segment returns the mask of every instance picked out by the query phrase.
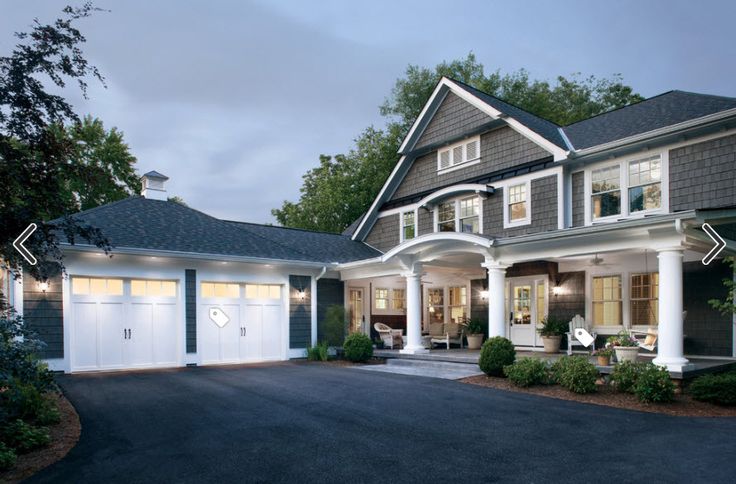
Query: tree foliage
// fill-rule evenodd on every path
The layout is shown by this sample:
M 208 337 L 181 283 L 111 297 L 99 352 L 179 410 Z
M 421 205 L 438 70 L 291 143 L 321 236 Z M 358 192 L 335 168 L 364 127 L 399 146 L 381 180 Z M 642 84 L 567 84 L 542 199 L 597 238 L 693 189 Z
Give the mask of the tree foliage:
M 54 265 L 40 264 L 29 267 L 12 246 L 12 242 L 32 221 L 38 225 L 38 230 L 26 244 L 39 261 L 50 260 L 61 262 L 60 239 L 72 242 L 82 239 L 108 250 L 110 245 L 99 229 L 80 223 L 71 216 L 80 206 L 107 199 L 110 187 L 83 187 L 87 183 L 98 183 L 100 179 L 100 161 L 90 162 L 78 141 L 88 135 L 93 142 L 103 126 L 90 119 L 86 126 L 75 113 L 71 104 L 57 92 L 70 81 L 76 82 L 85 97 L 88 77 L 105 83 L 98 70 L 86 61 L 80 47 L 86 40 L 76 26 L 76 22 L 93 14 L 96 9 L 89 2 L 79 8 L 65 7 L 61 18 L 50 24 L 43 24 L 36 19 L 29 33 L 15 33 L 19 42 L 9 55 L 0 57 L 0 185 L 0 219 L 4 222 L 0 237 L 0 256 L 10 268 L 17 269 L 23 265 L 26 271 L 35 277 L 44 277 L 43 269 Z M 99 139 L 101 150 L 115 146 L 119 150 L 121 143 L 112 143 L 118 134 L 107 133 Z M 56 218 L 62 219 L 55 226 L 46 222 Z M 70 133 L 59 126 L 74 125 Z M 120 179 L 130 181 L 127 171 Z M 118 180 L 115 174 L 105 181 Z M 72 196 L 76 192 L 81 198 Z
M 723 300 L 715 299 L 708 300 L 709 305 L 723 314 L 726 315 L 736 314 L 736 282 L 731 278 L 724 278 L 722 282 L 724 287 L 726 290 L 726 295 Z M 723 263 L 731 268 L 732 272 L 736 271 L 736 257 L 731 256 L 724 258 Z
M 355 141 L 355 146 L 347 155 L 320 156 L 320 166 L 305 173 L 299 202 L 284 201 L 281 208 L 271 211 L 281 225 L 307 229 L 340 232 L 369 208 L 398 159 L 397 150 L 402 140 L 440 80 L 444 76 L 463 82 L 558 124 L 565 125 L 642 100 L 641 96 L 623 82 L 621 76 L 617 74 L 607 79 L 599 79 L 594 76 L 584 77 L 577 73 L 567 77 L 559 76 L 554 84 L 544 80 L 532 80 L 526 70 L 505 74 L 498 71 L 486 74 L 484 67 L 471 52 L 465 58 L 441 63 L 432 68 L 409 65 L 402 77 L 396 80 L 390 95 L 380 107 L 380 113 L 388 119 L 385 129 L 367 128 Z

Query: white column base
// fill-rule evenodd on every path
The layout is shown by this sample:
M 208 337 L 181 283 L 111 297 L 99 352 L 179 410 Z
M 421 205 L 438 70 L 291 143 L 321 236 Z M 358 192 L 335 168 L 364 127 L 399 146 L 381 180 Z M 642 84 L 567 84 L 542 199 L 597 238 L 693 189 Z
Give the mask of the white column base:
M 430 351 L 422 346 L 416 346 L 408 345 L 399 351 L 402 354 L 408 354 L 412 355 L 417 354 L 426 354 Z
M 655 365 L 662 366 L 666 367 L 668 371 L 675 372 L 681 372 L 693 370 L 696 366 L 694 364 L 690 363 L 688 359 L 684 358 L 670 357 L 672 358 L 662 357 L 655 357 L 652 361 Z

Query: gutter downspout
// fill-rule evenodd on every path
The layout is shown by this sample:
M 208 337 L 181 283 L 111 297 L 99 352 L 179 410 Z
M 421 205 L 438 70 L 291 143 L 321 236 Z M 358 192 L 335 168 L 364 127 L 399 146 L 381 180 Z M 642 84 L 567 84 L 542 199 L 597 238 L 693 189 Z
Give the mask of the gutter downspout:
M 315 281 L 317 281 L 322 278 L 325 274 L 327 270 L 327 266 L 323 266 L 319 274 L 315 277 Z

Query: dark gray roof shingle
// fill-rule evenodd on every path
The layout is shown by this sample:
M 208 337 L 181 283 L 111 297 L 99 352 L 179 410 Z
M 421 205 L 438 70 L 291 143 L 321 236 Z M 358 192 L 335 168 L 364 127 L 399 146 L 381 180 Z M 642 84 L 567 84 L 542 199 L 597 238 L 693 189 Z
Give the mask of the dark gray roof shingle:
M 588 148 L 695 119 L 729 109 L 736 108 L 736 98 L 725 97 L 674 90 L 622 108 L 616 109 L 564 127 L 564 132 L 576 150 Z
M 321 233 L 221 220 L 177 203 L 148 199 L 136 196 L 78 213 L 74 217 L 102 230 L 114 247 L 145 249 L 295 261 L 328 263 L 335 262 L 345 262 L 377 256 L 381 254 L 365 244 L 341 235 Z

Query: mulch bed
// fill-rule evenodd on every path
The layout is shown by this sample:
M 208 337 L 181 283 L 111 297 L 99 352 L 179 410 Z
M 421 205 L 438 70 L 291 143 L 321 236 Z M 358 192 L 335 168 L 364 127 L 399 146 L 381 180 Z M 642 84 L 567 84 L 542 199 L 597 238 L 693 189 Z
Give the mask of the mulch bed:
M 51 444 L 47 447 L 35 450 L 26 454 L 19 455 L 14 468 L 0 474 L 0 483 L 15 483 L 27 478 L 44 468 L 62 459 L 76 444 L 80 436 L 81 428 L 79 417 L 72 405 L 62 394 L 58 394 L 58 407 L 61 419 L 59 424 L 49 426 L 51 438 Z
M 458 380 L 464 383 L 499 389 L 579 402 L 646 412 L 666 414 L 676 416 L 701 417 L 736 417 L 736 407 L 723 407 L 695 400 L 686 394 L 676 394 L 674 403 L 650 404 L 641 403 L 635 395 L 618 393 L 608 385 L 598 385 L 598 392 L 590 394 L 577 394 L 569 391 L 557 385 L 537 386 L 526 388 L 517 387 L 505 378 L 491 377 L 484 375 L 479 375 Z

